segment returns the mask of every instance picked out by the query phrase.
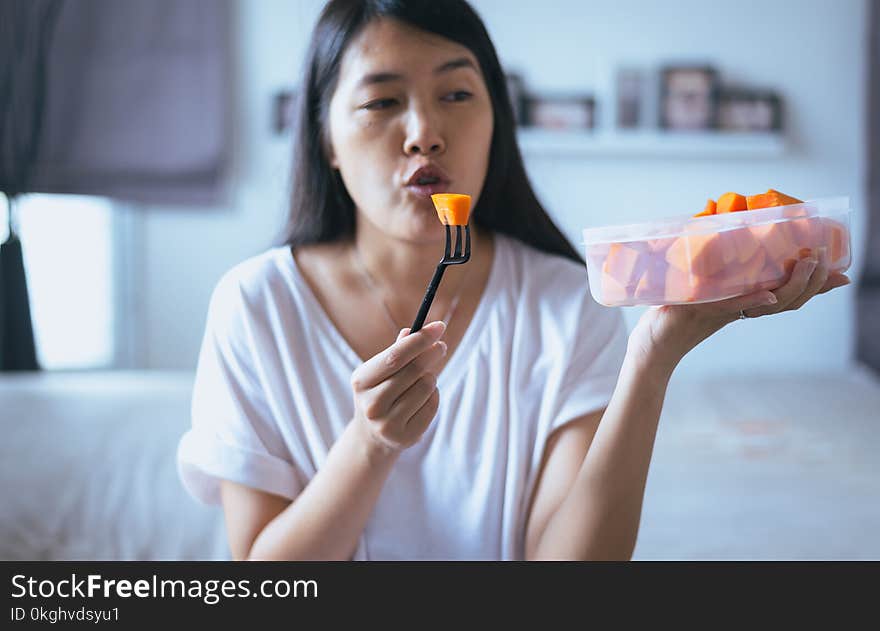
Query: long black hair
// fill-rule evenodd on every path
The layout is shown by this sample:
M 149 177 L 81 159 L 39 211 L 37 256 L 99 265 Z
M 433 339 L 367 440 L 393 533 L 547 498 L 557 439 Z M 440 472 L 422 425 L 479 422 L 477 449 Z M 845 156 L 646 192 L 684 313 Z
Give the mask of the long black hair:
M 294 120 L 294 153 L 291 206 L 281 242 L 294 247 L 314 243 L 334 241 L 355 236 L 355 208 L 338 172 L 330 166 L 326 151 L 329 104 L 336 86 L 343 54 L 351 41 L 372 19 L 388 17 L 466 46 L 476 56 L 487 85 L 493 107 L 494 125 L 487 175 L 471 220 L 482 228 L 509 235 L 542 251 L 562 256 L 584 265 L 582 258 L 541 206 L 528 180 L 515 135 L 515 123 L 504 74 L 489 36 L 481 19 L 465 0 L 330 0 L 323 10 L 314 31 L 305 61 L 305 77 L 298 96 Z

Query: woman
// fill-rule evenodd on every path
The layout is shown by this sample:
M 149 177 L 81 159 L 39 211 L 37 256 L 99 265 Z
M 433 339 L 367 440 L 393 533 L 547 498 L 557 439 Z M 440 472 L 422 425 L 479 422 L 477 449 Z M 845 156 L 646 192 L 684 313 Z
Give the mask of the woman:
M 629 559 L 635 545 L 646 478 L 666 385 L 678 361 L 702 340 L 744 314 L 751 318 L 798 308 L 813 296 L 849 281 L 844 275 L 829 277 L 825 261 L 801 261 L 781 288 L 719 303 L 650 309 L 627 338 L 620 310 L 601 307 L 589 298 L 583 261 L 540 206 L 528 182 L 515 141 L 513 118 L 500 65 L 482 22 L 463 0 L 331 0 L 319 19 L 309 51 L 299 109 L 292 211 L 285 244 L 240 264 L 223 277 L 213 295 L 194 389 L 192 430 L 180 442 L 181 477 L 196 498 L 223 504 L 232 554 L 235 559 L 521 559 Z M 441 191 L 472 195 L 472 260 L 448 270 L 423 329 L 411 335 L 404 323 L 412 321 L 446 240 L 428 195 Z

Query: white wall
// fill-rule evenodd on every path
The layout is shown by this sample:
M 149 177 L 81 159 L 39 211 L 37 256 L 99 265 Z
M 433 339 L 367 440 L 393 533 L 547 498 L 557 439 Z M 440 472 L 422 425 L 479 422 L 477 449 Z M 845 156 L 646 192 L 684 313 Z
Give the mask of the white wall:
M 549 91 L 596 90 L 604 114 L 612 102 L 604 94 L 616 64 L 703 60 L 717 65 L 725 78 L 780 90 L 786 101 L 790 148 L 783 157 L 755 159 L 528 158 L 527 166 L 540 197 L 574 243 L 580 243 L 580 230 L 587 225 L 638 221 L 690 212 L 724 191 L 758 192 L 773 187 L 806 198 L 849 194 L 856 210 L 854 275 L 862 267 L 865 206 L 863 188 L 866 12 L 866 0 L 788 0 L 709 3 L 696 0 L 659 3 L 648 0 L 553 0 L 545 3 L 477 0 L 473 4 L 483 16 L 505 66 L 523 73 L 531 87 Z M 205 209 L 146 209 L 139 218 L 142 263 L 142 364 L 156 368 L 194 367 L 211 287 L 228 266 L 268 246 L 280 227 L 286 204 L 288 151 L 286 141 L 272 136 L 270 121 L 271 94 L 295 80 L 310 29 L 323 2 L 264 0 L 238 5 L 238 132 L 230 207 Z M 850 286 L 820 297 L 800 312 L 735 324 L 712 338 L 688 356 L 679 372 L 710 374 L 753 371 L 842 369 L 851 361 L 854 339 L 853 290 Z M 642 310 L 626 309 L 627 320 L 632 324 Z

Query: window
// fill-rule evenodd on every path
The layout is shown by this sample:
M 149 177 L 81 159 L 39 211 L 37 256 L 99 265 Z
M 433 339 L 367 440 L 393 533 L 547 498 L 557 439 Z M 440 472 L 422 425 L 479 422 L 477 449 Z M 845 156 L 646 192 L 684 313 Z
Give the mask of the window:
M 52 195 L 27 195 L 18 198 L 15 216 L 16 228 L 22 242 L 38 361 L 43 369 L 74 369 L 111 367 L 116 361 L 115 325 L 114 228 L 113 204 L 108 200 L 94 197 Z M 5 240 L 5 220 L 1 237 Z

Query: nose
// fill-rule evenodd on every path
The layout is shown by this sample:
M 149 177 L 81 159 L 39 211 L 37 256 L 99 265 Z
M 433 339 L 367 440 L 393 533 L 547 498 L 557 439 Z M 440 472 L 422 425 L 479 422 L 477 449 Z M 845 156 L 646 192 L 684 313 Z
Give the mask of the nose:
M 433 155 L 443 153 L 445 149 L 445 141 L 438 125 L 429 111 L 423 108 L 413 108 L 408 117 L 403 148 L 405 155 Z

